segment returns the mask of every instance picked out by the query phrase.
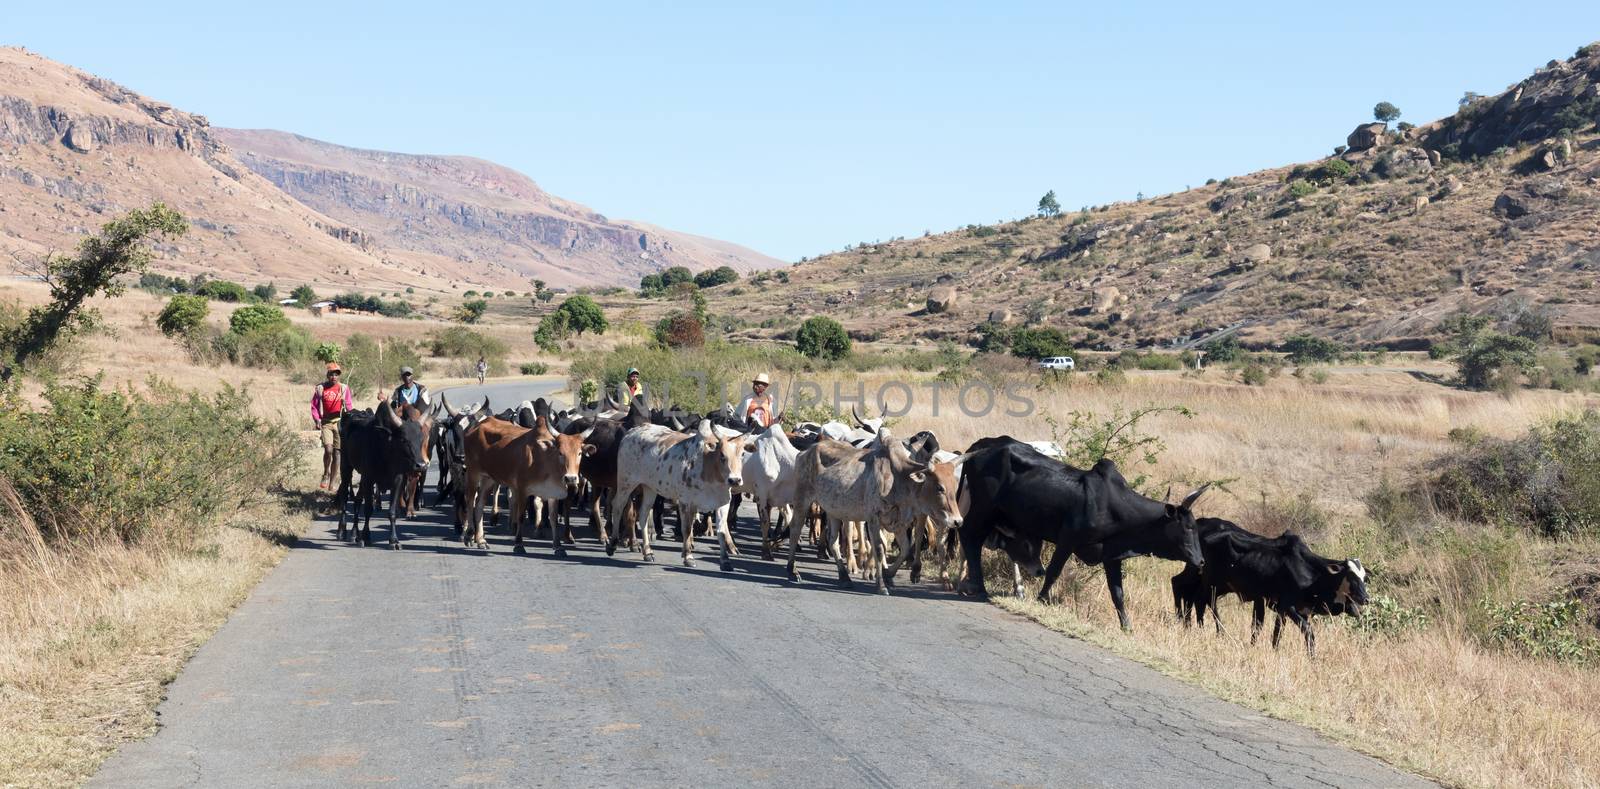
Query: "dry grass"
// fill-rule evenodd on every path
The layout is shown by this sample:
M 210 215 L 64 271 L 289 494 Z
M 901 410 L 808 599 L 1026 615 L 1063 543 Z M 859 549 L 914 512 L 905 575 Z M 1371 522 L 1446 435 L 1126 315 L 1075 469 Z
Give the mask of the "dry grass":
M 1318 661 L 1307 659 L 1297 630 L 1288 632 L 1283 650 L 1247 646 L 1248 608 L 1225 604 L 1226 636 L 1176 626 L 1172 619 L 1169 579 L 1178 566 L 1148 558 L 1129 563 L 1126 586 L 1135 633 L 1121 634 L 1100 571 L 1070 563 L 1064 602 L 1056 606 L 996 596 L 997 603 L 1054 629 L 1094 642 L 1274 716 L 1300 722 L 1391 763 L 1460 786 L 1600 786 L 1600 674 L 1484 648 L 1468 634 L 1467 623 L 1484 591 L 1514 596 L 1545 590 L 1550 583 L 1551 544 L 1515 535 L 1497 556 L 1478 556 L 1469 550 L 1443 556 L 1400 536 L 1391 556 L 1362 556 L 1439 598 L 1444 612 L 1428 626 L 1391 641 L 1322 621 Z M 1232 383 L 1220 371 L 1200 378 L 1161 373 L 1131 374 L 1123 385 L 1101 386 L 1084 376 L 1050 391 L 1029 391 L 1039 411 L 1030 417 L 992 416 L 975 420 L 949 408 L 934 418 L 925 388 L 918 388 L 919 405 L 895 425 L 898 434 L 930 428 L 951 448 L 990 434 L 1049 440 L 1052 433 L 1042 417 L 1077 410 L 1103 415 L 1148 404 L 1189 406 L 1197 416 L 1158 415 L 1141 426 L 1168 445 L 1152 475 L 1158 480 L 1233 479 L 1228 491 L 1202 502 L 1202 511 L 1266 529 L 1261 499 L 1280 501 L 1305 494 L 1329 515 L 1326 550 L 1371 536 L 1362 500 L 1384 472 L 1401 479 L 1448 448 L 1450 429 L 1472 426 L 1488 434 L 1510 436 L 1553 414 L 1600 404 L 1600 397 L 1523 391 L 1511 397 L 1451 390 L 1393 371 L 1336 372 L 1321 386 L 1282 376 L 1259 388 Z M 840 381 L 851 392 L 859 379 L 872 391 L 890 376 L 874 374 Z M 1511 565 L 1509 574 L 1490 571 L 1496 560 Z M 1375 581 L 1373 595 L 1391 592 Z M 1597 546 L 1562 546 L 1569 553 Z
M 158 725 L 154 712 L 165 684 L 174 678 L 188 657 L 216 630 L 261 577 L 284 556 L 283 541 L 304 529 L 305 516 L 273 505 L 242 514 L 206 541 L 179 551 L 113 544 L 47 548 L 14 498 L 0 491 L 0 534 L 9 537 L 0 547 L 0 732 L 0 786 L 63 786 L 81 784 L 120 743 L 150 735 Z

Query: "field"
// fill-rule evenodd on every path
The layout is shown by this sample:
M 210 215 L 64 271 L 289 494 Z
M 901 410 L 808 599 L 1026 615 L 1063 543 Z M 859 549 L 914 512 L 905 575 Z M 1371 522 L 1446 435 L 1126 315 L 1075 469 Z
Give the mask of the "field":
M 1136 465 L 1153 490 L 1223 481 L 1198 509 L 1270 533 L 1292 525 L 1327 556 L 1358 555 L 1373 571 L 1372 594 L 1433 612 L 1424 624 L 1366 633 L 1339 622 L 1321 621 L 1318 660 L 1309 660 L 1295 632 L 1279 651 L 1246 645 L 1247 610 L 1225 603 L 1226 636 L 1173 624 L 1167 578 L 1178 569 L 1172 563 L 1136 559 L 1129 567 L 1128 596 L 1135 632 L 1119 632 L 1098 571 L 1071 565 L 1056 606 L 996 597 L 997 604 L 1279 717 L 1306 723 L 1358 749 L 1450 784 L 1580 786 L 1600 784 L 1600 758 L 1591 746 L 1600 732 L 1600 681 L 1593 669 L 1528 657 L 1484 643 L 1481 599 L 1541 600 L 1558 590 L 1561 558 L 1593 554 L 1596 545 L 1585 537 L 1559 542 L 1441 519 L 1386 533 L 1370 517 L 1366 497 L 1385 480 L 1403 484 L 1453 448 L 1452 430 L 1510 438 L 1553 416 L 1600 405 L 1596 396 L 1524 389 L 1509 395 L 1460 391 L 1432 382 L 1449 367 L 1398 354 L 1382 365 L 1331 368 L 1324 379 L 1278 375 L 1262 386 L 1243 386 L 1232 372 L 1131 372 L 1103 383 L 1085 374 L 1043 384 L 1019 363 L 973 371 L 964 381 L 1012 386 L 1034 406 L 1028 415 L 967 416 L 948 398 L 932 413 L 933 371 L 889 366 L 858 371 L 836 367 L 805 375 L 825 391 L 862 387 L 870 395 L 895 380 L 916 392 L 910 411 L 892 423 L 897 435 L 930 428 L 952 449 L 987 435 L 1063 440 L 1073 411 L 1099 418 L 1147 406 L 1184 406 L 1194 414 L 1154 413 L 1137 426 L 1164 444 L 1154 465 Z M 149 732 L 161 686 L 284 552 L 283 543 L 306 526 L 310 479 L 306 474 L 271 503 L 232 515 L 214 536 L 192 545 L 153 547 L 90 544 L 57 554 L 29 541 L 7 543 L 14 559 L 0 583 L 0 725 L 11 733 L 0 751 L 0 785 L 62 784 L 84 779 L 118 742 Z M 250 392 L 261 414 L 301 431 L 308 459 L 313 451 L 303 414 L 309 382 L 283 370 L 200 365 L 150 325 L 160 300 L 137 291 L 102 304 L 109 332 L 82 340 L 74 369 L 82 373 L 101 371 L 113 386 L 144 387 L 150 375 L 209 392 L 230 384 Z M 511 360 L 546 360 L 557 373 L 644 335 L 638 325 L 623 325 L 550 358 L 533 351 L 529 317 L 491 314 L 480 330 L 509 344 Z M 318 341 L 344 341 L 354 332 L 414 341 L 441 327 L 432 321 L 294 314 Z M 32 303 L 44 296 L 37 284 L 6 282 L 0 298 Z M 422 378 L 439 387 L 454 360 L 427 359 Z M 211 322 L 224 323 L 226 309 L 214 304 Z M 0 505 L 0 524 L 20 518 Z

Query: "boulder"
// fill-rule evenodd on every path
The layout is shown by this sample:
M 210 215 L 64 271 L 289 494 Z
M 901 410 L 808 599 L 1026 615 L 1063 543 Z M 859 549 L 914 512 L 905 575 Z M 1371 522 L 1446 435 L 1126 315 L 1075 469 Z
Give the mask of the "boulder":
M 1349 152 L 1358 152 L 1378 147 L 1382 144 L 1387 128 L 1386 124 L 1380 123 L 1368 123 L 1357 126 L 1347 137 L 1347 147 Z
M 70 123 L 62 141 L 69 148 L 82 153 L 92 152 L 95 148 L 93 136 L 89 131 L 76 123 Z
M 1095 289 L 1093 295 L 1093 313 L 1106 313 L 1118 304 L 1122 298 L 1120 290 L 1114 286 L 1108 286 Z
M 1250 246 L 1245 249 L 1242 254 L 1245 261 L 1252 264 L 1258 264 L 1268 262 L 1271 258 L 1271 250 L 1270 246 L 1264 243 L 1258 243 Z
M 926 308 L 929 313 L 944 313 L 952 311 L 957 307 L 959 299 L 958 293 L 953 287 L 943 286 L 932 289 L 926 301 Z
M 1435 150 L 1427 150 L 1426 152 L 1431 166 L 1436 167 L 1440 166 L 1442 159 L 1441 154 Z
M 1013 319 L 1013 314 L 1009 309 L 1003 308 L 998 308 L 991 311 L 988 317 L 988 322 L 996 324 L 1009 324 Z
M 1441 187 L 1439 195 L 1443 196 L 1447 196 L 1459 193 L 1463 189 L 1463 184 L 1458 177 L 1453 175 L 1446 177 Z
M 1379 159 L 1374 168 L 1378 174 L 1388 178 L 1408 177 L 1432 172 L 1433 167 L 1429 153 L 1417 147 L 1404 147 L 1392 151 Z
M 1547 210 L 1566 198 L 1568 189 L 1565 183 L 1557 179 L 1545 178 L 1531 180 L 1518 189 L 1505 191 L 1497 197 L 1493 206 L 1494 213 L 1508 219 L 1515 219 Z

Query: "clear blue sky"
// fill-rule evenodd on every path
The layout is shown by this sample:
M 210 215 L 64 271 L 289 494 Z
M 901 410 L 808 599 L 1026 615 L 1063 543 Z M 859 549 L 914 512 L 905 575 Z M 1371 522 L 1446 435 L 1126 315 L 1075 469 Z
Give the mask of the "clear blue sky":
M 1395 103 L 1417 124 L 1449 113 L 1464 90 L 1492 94 L 1600 35 L 1600 3 L 1559 0 L 1521 7 L 1475 2 L 1428 2 L 1371 6 L 1346 3 L 1128 3 L 1079 8 L 1064 2 L 757 3 L 321 2 L 80 2 L 7 4 L 0 37 L 229 126 L 275 128 L 356 147 L 480 156 L 524 171 L 553 193 L 608 214 L 735 241 L 788 260 L 850 244 L 1020 216 L 1052 187 L 1066 208 L 1182 189 L 1206 180 L 1325 155 L 1382 99 Z

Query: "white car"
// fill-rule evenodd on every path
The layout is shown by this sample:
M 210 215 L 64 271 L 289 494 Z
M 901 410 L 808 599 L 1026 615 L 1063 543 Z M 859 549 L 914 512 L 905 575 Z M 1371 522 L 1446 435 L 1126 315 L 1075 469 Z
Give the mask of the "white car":
M 1075 369 L 1075 363 L 1073 358 L 1068 356 L 1046 357 L 1038 363 L 1039 369 L 1054 370 L 1063 370 L 1070 371 Z

